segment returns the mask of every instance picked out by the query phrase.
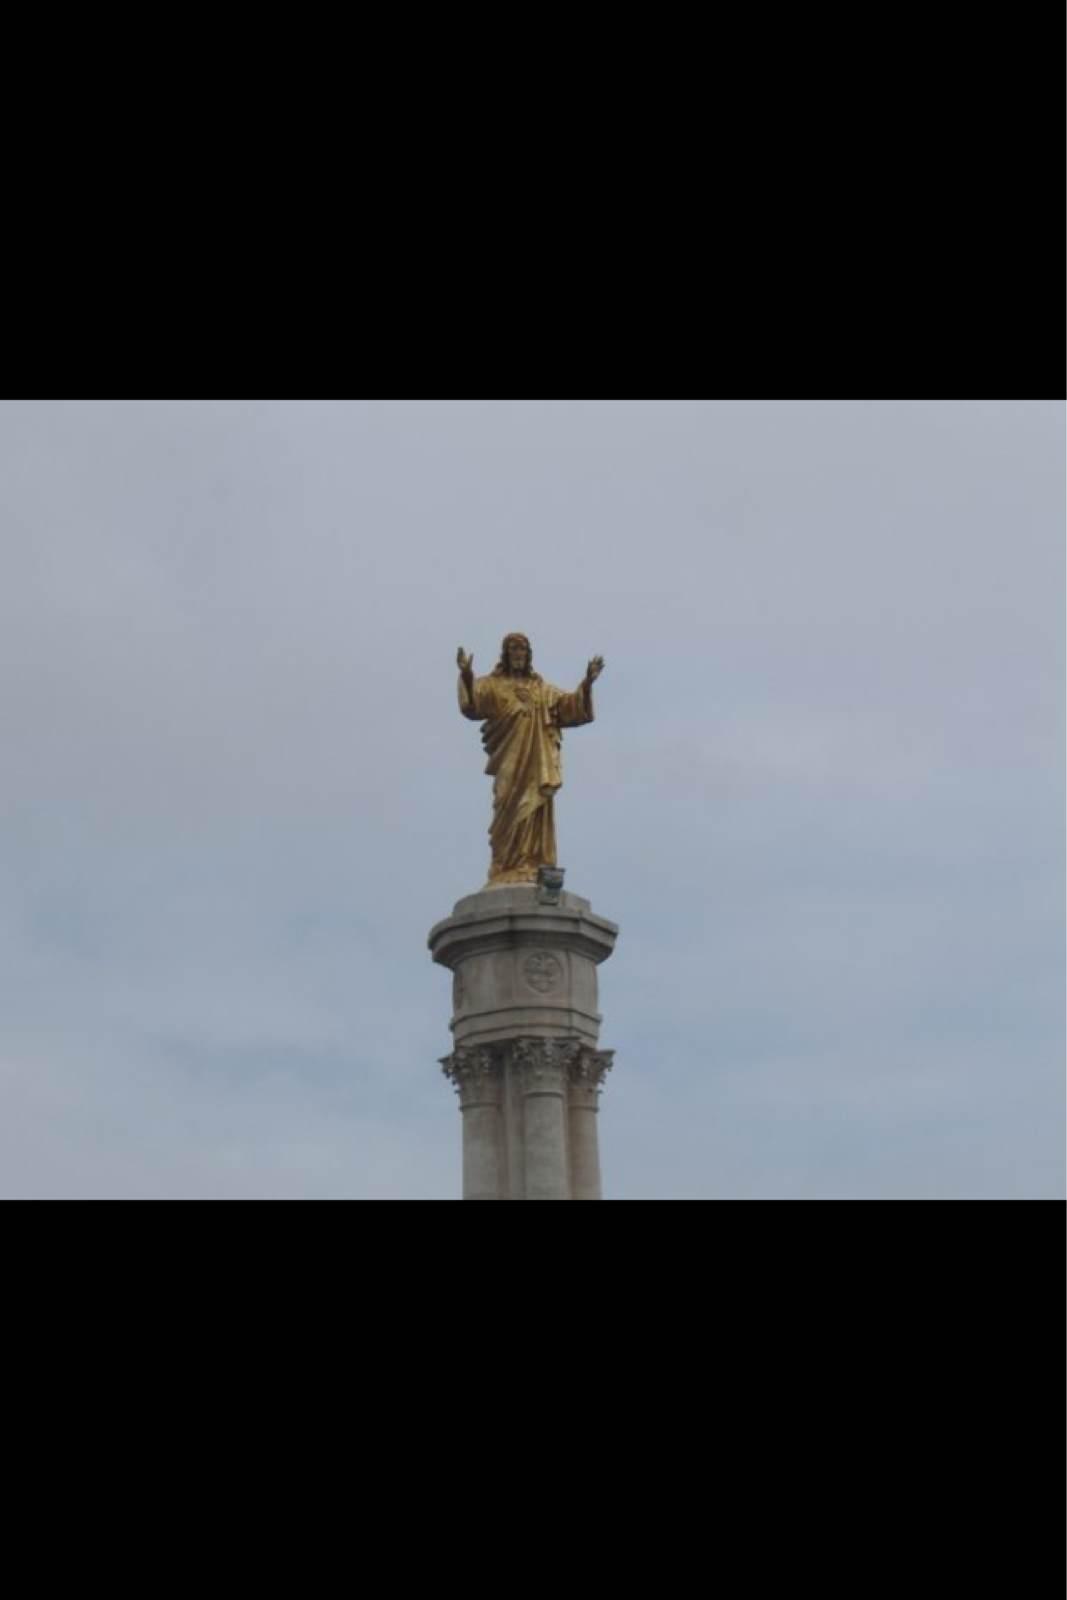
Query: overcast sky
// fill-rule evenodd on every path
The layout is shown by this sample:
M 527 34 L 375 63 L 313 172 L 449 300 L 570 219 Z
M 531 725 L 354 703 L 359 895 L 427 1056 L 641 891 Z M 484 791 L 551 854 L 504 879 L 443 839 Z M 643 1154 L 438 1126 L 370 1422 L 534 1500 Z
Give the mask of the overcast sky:
M 450 979 L 426 951 L 427 930 L 486 879 L 490 790 L 476 728 L 456 710 L 455 649 L 462 642 L 487 672 L 508 629 L 528 632 L 543 676 L 572 689 L 595 651 L 606 657 L 594 724 L 567 734 L 556 824 L 568 887 L 622 927 L 615 955 L 601 971 L 602 1043 L 617 1053 L 600 1112 L 605 1192 L 609 1198 L 1055 1197 L 1064 1194 L 1064 406 L 1045 402 L 3 402 L 0 423 L 0 1194 L 66 1197 L 459 1197 L 459 1108 L 436 1062 L 449 1049 Z

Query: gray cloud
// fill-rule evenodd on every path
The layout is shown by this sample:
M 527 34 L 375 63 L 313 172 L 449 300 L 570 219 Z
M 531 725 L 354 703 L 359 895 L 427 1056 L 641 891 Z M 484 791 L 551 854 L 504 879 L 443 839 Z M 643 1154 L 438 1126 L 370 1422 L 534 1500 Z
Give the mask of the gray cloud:
M 606 1188 L 614 1196 L 1063 1194 L 1063 640 L 1064 406 L 1042 403 L 6 402 L 0 420 L 0 1145 L 0 1194 L 451 1195 L 459 1192 L 459 1120 L 435 1061 L 447 1049 L 448 979 L 427 960 L 426 929 L 484 879 L 489 798 L 476 731 L 455 711 L 454 653 L 462 641 L 485 670 L 509 628 L 530 632 L 541 671 L 571 687 L 595 650 L 607 656 L 595 725 L 568 736 L 558 822 L 569 885 L 623 925 L 616 955 L 603 972 L 604 1039 L 618 1054 L 602 1112 Z

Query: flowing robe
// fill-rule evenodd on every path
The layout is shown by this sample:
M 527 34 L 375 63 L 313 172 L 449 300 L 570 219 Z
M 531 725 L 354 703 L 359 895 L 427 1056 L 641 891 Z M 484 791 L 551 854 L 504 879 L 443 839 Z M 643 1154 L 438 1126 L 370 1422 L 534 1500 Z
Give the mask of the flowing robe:
M 594 721 L 592 688 L 584 681 L 575 692 L 564 692 L 532 673 L 528 675 L 496 674 L 475 679 L 472 691 L 460 675 L 459 704 L 464 717 L 482 722 L 482 741 L 488 757 L 486 772 L 494 778 L 492 823 L 489 831 L 492 853 L 489 883 L 534 882 L 540 865 L 557 865 L 553 799 L 562 783 L 561 762 L 562 729 Z

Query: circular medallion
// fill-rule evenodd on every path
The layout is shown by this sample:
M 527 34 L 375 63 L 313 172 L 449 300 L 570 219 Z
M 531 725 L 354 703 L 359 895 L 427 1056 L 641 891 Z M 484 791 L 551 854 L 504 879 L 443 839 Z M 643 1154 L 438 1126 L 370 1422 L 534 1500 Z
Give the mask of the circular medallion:
M 527 984 L 538 993 L 545 994 L 558 990 L 562 982 L 562 966 L 557 957 L 547 951 L 536 950 L 529 953 L 524 960 L 522 968 L 524 978 Z

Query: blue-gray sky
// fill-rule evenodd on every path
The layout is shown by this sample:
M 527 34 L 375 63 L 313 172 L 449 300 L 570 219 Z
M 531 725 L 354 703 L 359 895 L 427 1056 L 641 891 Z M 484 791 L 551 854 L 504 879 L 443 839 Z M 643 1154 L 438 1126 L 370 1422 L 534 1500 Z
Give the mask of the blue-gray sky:
M 458 1197 L 460 1116 L 436 1060 L 448 1050 L 449 979 L 425 951 L 427 929 L 486 877 L 489 792 L 477 731 L 455 708 L 455 651 L 462 642 L 488 671 L 506 630 L 527 631 L 545 677 L 573 688 L 594 651 L 606 655 L 595 724 L 567 735 L 557 823 L 568 886 L 622 926 L 616 953 L 601 973 L 604 1044 L 617 1052 L 600 1114 L 605 1187 L 611 1198 L 1060 1196 L 1064 1193 L 1064 405 L 1041 402 L 105 402 L 3 402 L 0 414 L 0 1187 L 3 1196 Z

